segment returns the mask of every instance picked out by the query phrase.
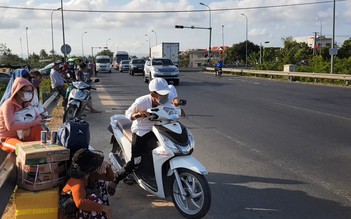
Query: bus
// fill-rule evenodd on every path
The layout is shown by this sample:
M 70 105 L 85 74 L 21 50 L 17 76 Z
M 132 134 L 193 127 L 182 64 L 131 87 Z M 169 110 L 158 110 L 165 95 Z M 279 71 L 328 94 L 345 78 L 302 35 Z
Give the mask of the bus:
M 119 65 L 120 61 L 125 60 L 129 60 L 129 56 L 128 52 L 124 51 L 117 51 L 117 52 L 114 57 L 113 60 L 113 65 L 114 69 L 118 70 L 119 69 Z

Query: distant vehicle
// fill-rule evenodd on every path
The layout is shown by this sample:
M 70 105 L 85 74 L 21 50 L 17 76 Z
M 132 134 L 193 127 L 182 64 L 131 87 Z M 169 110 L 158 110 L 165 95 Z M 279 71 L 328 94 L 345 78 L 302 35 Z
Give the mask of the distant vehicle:
M 119 71 L 121 72 L 125 71 L 129 71 L 129 60 L 122 60 L 121 62 L 120 60 L 119 67 Z
M 115 70 L 119 70 L 119 65 L 120 61 L 125 60 L 129 60 L 129 54 L 125 51 L 117 51 L 117 52 L 114 57 L 113 60 L 113 66 Z
M 151 48 L 151 57 L 154 58 L 165 58 L 170 59 L 177 67 L 179 63 L 179 43 L 169 42 L 164 42 Z
M 112 68 L 111 63 L 111 58 L 108 56 L 96 56 L 96 73 L 101 72 L 107 72 L 111 73 Z
M 146 61 L 144 67 L 144 82 L 146 83 L 157 77 L 163 78 L 168 81 L 173 81 L 174 85 L 178 85 L 179 83 L 179 71 L 178 67 L 174 65 L 172 61 L 170 59 L 158 58 L 151 58 L 147 60 Z
M 145 60 L 143 59 L 131 59 L 131 61 L 129 63 L 129 74 L 133 76 L 134 76 L 135 73 L 144 73 L 144 68 Z
M 3 84 L 7 85 L 9 82 L 11 78 L 11 75 L 6 73 L 0 72 L 0 83 Z
M 40 73 L 44 75 L 50 75 L 51 69 L 53 68 L 54 64 L 54 62 L 51 63 L 40 69 L 39 70 Z

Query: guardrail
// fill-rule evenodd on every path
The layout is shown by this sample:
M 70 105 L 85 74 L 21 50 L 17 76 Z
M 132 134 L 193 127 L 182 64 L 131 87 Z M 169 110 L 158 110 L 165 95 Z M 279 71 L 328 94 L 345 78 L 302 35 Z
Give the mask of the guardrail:
M 339 74 L 319 73 L 298 72 L 293 72 L 273 71 L 256 70 L 238 69 L 224 68 L 223 67 L 222 72 L 228 72 L 243 75 L 258 75 L 283 76 L 288 77 L 289 81 L 290 80 L 294 78 L 311 78 L 316 80 L 317 79 L 341 80 L 345 81 L 346 85 L 348 85 L 351 80 L 351 74 Z M 207 71 L 214 71 L 214 68 L 209 67 L 205 67 Z
M 0 162 L 2 162 L 0 166 L 0 192 L 1 196 L 0 203 L 0 215 L 3 215 L 4 212 L 13 192 L 16 185 L 16 172 L 15 163 L 16 157 L 14 153 L 7 153 L 1 150 L 0 151 Z M 43 105 L 45 109 L 49 109 L 49 107 L 58 94 L 58 92 L 54 92 L 45 102 Z

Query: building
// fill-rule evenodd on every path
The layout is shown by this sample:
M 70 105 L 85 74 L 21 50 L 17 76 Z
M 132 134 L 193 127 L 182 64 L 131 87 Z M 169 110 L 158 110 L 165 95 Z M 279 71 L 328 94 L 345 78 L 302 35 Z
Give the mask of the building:
M 192 49 L 185 52 L 189 54 L 189 66 L 187 67 L 200 67 L 208 64 L 208 49 Z M 215 64 L 212 62 L 216 62 L 217 60 L 222 58 L 222 54 L 224 54 L 228 48 L 227 46 L 222 47 L 222 46 L 218 47 L 212 47 L 211 50 L 211 64 Z
M 331 38 L 327 38 L 324 36 L 318 36 L 316 37 L 312 36 L 309 36 L 305 37 L 297 37 L 293 38 L 293 40 L 299 43 L 305 43 L 309 46 L 308 47 L 317 49 L 321 47 L 331 47 L 332 40 Z

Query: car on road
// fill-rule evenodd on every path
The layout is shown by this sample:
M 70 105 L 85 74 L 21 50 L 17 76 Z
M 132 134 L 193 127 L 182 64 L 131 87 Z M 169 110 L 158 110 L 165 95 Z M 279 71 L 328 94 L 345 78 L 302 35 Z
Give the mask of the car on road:
M 144 71 L 145 59 L 131 59 L 131 61 L 129 63 L 129 74 L 133 76 L 134 76 L 135 73 L 144 73 Z
M 179 83 L 179 71 L 178 67 L 174 65 L 174 64 L 170 59 L 162 58 L 151 58 L 147 60 L 146 61 L 144 67 L 144 82 L 147 83 L 153 79 L 158 77 L 163 78 L 168 81 L 173 81 L 174 85 L 178 85 Z
M 9 82 L 11 78 L 11 75 L 7 73 L 1 72 L 0 73 L 0 83 L 3 84 L 7 85 Z
M 51 63 L 40 69 L 39 70 L 40 73 L 44 75 L 50 75 L 50 72 L 54 65 L 54 62 Z
M 122 60 L 121 62 L 120 60 L 119 67 L 119 72 L 128 71 L 129 71 L 129 60 Z

